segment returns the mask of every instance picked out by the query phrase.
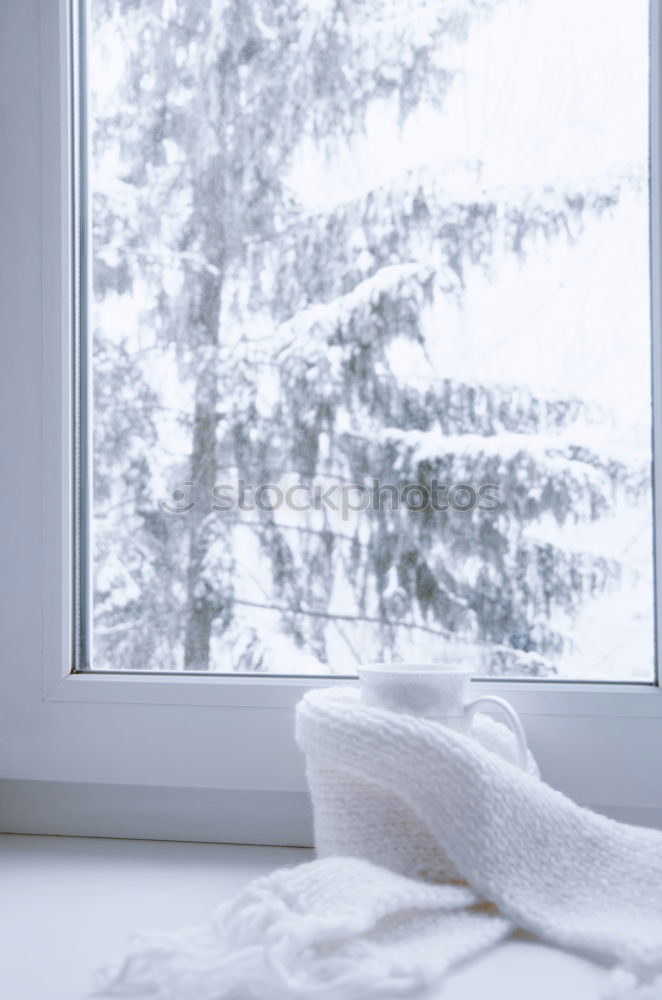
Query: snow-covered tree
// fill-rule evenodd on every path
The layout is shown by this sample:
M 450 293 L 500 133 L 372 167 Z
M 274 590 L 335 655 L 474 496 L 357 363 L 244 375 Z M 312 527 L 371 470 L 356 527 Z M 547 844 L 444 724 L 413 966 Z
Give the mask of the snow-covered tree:
M 92 0 L 94 58 L 112 66 L 118 85 L 92 91 L 94 186 L 94 278 L 100 321 L 95 334 L 96 564 L 95 624 L 98 660 L 134 669 L 325 669 L 346 673 L 360 660 L 432 655 L 445 636 L 457 634 L 483 642 L 493 672 L 548 674 L 571 640 L 562 622 L 619 576 L 615 562 L 534 537 L 530 528 L 551 518 L 559 525 L 605 515 L 623 495 L 638 497 L 647 489 L 646 471 L 590 443 L 591 409 L 579 399 L 538 395 L 522 386 L 471 382 L 443 375 L 415 381 L 399 376 L 393 354 L 410 350 L 425 358 L 430 316 L 439 298 L 461 297 L 470 269 L 490 270 L 505 252 L 525 261 L 544 242 L 579 239 L 586 219 L 607 214 L 638 178 L 628 170 L 573 185 L 460 194 L 445 173 L 425 166 L 316 211 L 302 205 L 291 185 L 292 171 L 307 142 L 332 157 L 365 134 L 371 109 L 388 101 L 403 123 L 422 105 L 442 108 L 459 75 L 451 54 L 498 0 L 131 0 Z M 496 484 L 503 499 L 499 510 L 367 509 L 346 519 L 323 507 L 303 513 L 215 511 L 211 487 L 239 479 L 252 483 L 445 485 Z M 164 482 L 193 500 L 194 509 L 176 516 L 158 507 Z

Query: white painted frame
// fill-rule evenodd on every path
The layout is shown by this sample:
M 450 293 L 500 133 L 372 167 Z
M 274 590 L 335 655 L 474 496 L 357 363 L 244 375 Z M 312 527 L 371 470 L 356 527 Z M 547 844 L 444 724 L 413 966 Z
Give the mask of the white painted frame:
M 71 436 L 70 431 L 72 319 L 68 0 L 4 0 L 0 14 L 0 101 L 6 133 L 0 171 L 0 204 L 4 226 L 0 238 L 0 299 L 4 312 L 0 377 L 0 438 L 7 476 L 0 498 L 0 636 L 0 829 L 16 832 L 83 833 L 276 843 L 306 843 L 310 836 L 302 761 L 293 740 L 293 707 L 306 688 L 339 680 L 265 677 L 70 673 L 72 636 Z M 477 695 L 493 691 L 510 699 L 522 716 L 532 746 L 549 781 L 583 803 L 623 817 L 662 825 L 662 784 L 658 776 L 662 745 L 662 692 L 658 686 L 509 681 L 474 681 Z M 662 347 L 660 139 L 660 0 L 652 0 L 653 302 L 657 523 L 662 525 Z M 662 566 L 662 530 L 656 540 L 658 566 Z

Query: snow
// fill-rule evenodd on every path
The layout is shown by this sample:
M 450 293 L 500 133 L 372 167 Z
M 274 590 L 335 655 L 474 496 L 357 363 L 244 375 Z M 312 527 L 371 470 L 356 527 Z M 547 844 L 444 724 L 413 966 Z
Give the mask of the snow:
M 193 207 L 187 170 L 217 154 L 220 139 L 213 128 L 190 130 L 191 86 L 214 62 L 205 38 L 174 46 L 168 114 L 182 126 L 156 140 L 149 162 L 140 163 L 141 125 L 161 85 L 157 58 L 138 80 L 139 108 L 122 88 L 145 33 L 147 10 L 133 12 L 142 30 L 131 33 L 114 12 L 96 31 L 90 69 L 93 119 L 117 129 L 115 140 L 95 142 L 92 179 L 95 220 L 95 266 L 108 286 L 95 289 L 94 337 L 131 357 L 139 383 L 155 395 L 156 444 L 126 430 L 121 454 L 97 456 L 97 470 L 110 484 L 95 500 L 97 619 L 100 650 L 129 650 L 109 642 L 126 631 L 157 635 L 180 669 L 189 528 L 181 521 L 150 530 L 159 501 L 189 476 L 196 371 L 219 362 L 219 477 L 239 473 L 227 426 L 241 426 L 267 472 L 287 433 L 317 434 L 316 482 L 351 475 L 343 440 L 395 448 L 399 469 L 450 458 L 458 474 L 491 466 L 514 476 L 512 486 L 539 496 L 541 479 L 575 482 L 579 499 L 561 523 L 549 511 L 525 529 L 529 541 L 622 564 L 621 581 L 568 615 L 557 610 L 530 622 L 533 631 L 547 625 L 572 639 L 557 667 L 564 677 L 650 680 L 653 668 L 652 522 L 649 475 L 651 430 L 647 172 L 648 124 L 647 2 L 608 6 L 598 0 L 505 0 L 454 40 L 450 32 L 429 60 L 457 74 L 442 107 L 432 92 L 405 118 L 399 99 L 381 92 L 366 108 L 364 133 L 331 143 L 306 127 L 282 181 L 286 193 L 264 232 L 250 231 L 259 282 L 243 258 L 224 274 L 220 350 L 201 348 L 190 325 L 190 302 L 201 276 L 222 279 L 210 245 L 184 238 Z M 294 560 L 291 579 L 264 539 L 265 524 L 211 521 L 212 587 L 234 566 L 235 618 L 212 636 L 211 668 L 306 674 L 345 669 L 348 662 L 398 654 L 424 656 L 446 625 L 418 607 L 392 562 L 377 601 L 376 576 L 363 557 L 373 529 L 359 513 L 344 521 L 326 512 L 312 512 L 304 522 L 291 511 L 278 511 L 272 526 L 284 562 Z M 349 361 L 369 357 L 375 382 L 420 396 L 447 380 L 515 397 L 522 388 L 544 400 L 580 398 L 588 411 L 566 426 L 527 433 L 443 433 L 440 427 L 390 426 L 341 392 Z M 421 64 L 441 17 L 461 17 L 467 4 L 373 2 L 359 5 L 346 36 L 365 56 L 347 71 L 352 100 L 372 74 L 395 86 Z M 343 216 L 362 197 L 378 218 L 357 220 L 342 248 L 329 244 L 330 296 L 308 291 L 304 278 L 291 315 L 276 311 L 287 232 Z M 238 71 L 237 130 L 260 95 L 257 62 L 246 56 Z M 320 38 L 336 5 L 319 0 L 305 5 L 304 57 Z M 97 420 L 123 426 L 140 405 L 127 381 Z M 471 548 L 459 569 L 443 551 L 438 562 L 466 581 L 477 581 L 486 562 Z M 254 31 L 265 51 L 280 45 L 276 21 L 254 9 Z M 379 215 L 396 205 L 421 232 L 394 241 L 397 211 L 381 229 Z M 385 608 L 407 620 L 396 643 L 378 625 Z M 331 563 L 308 537 L 325 531 L 336 540 Z M 512 252 L 523 217 L 536 224 L 520 255 Z M 542 655 L 519 650 L 520 669 L 534 674 Z M 416 322 L 395 321 L 392 303 L 406 303 Z M 416 200 L 421 192 L 431 219 L 415 223 Z M 602 517 L 593 519 L 589 509 L 597 495 L 606 496 Z M 180 9 L 168 0 L 160 8 L 161 26 Z M 400 548 L 419 529 L 400 521 Z M 335 410 L 321 427 L 314 424 L 324 403 Z M 385 323 L 384 351 L 369 353 Z M 226 45 L 225 26 L 216 25 L 215 45 Z M 292 468 L 281 468 L 279 484 L 292 483 Z M 270 163 L 281 154 L 276 127 Z M 495 224 L 483 226 L 481 212 L 494 215 Z M 451 603 L 466 608 L 467 599 L 455 593 Z M 262 251 L 275 234 L 273 257 Z M 297 263 L 293 247 L 284 274 Z

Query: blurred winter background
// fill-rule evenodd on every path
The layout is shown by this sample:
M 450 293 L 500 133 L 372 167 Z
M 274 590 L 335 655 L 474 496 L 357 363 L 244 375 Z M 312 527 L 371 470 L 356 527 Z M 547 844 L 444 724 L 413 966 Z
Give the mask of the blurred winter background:
M 449 634 L 477 641 L 485 652 L 482 673 L 651 681 L 653 658 L 648 182 L 648 10 L 646 0 L 176 0 L 89 0 L 89 113 L 93 244 L 94 546 L 94 668 L 351 674 L 362 659 L 437 659 Z M 499 511 L 365 510 L 345 520 L 330 510 L 214 511 L 211 487 L 241 479 L 256 485 L 360 483 L 498 485 L 503 505 Z

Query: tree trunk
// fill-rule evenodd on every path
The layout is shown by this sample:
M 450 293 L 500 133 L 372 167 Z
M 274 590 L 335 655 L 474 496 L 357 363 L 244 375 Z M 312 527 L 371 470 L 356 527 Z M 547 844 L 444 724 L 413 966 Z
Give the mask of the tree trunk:
M 209 548 L 210 517 L 209 500 L 217 475 L 217 411 L 218 401 L 217 368 L 222 278 L 205 270 L 199 277 L 199 297 L 196 301 L 195 316 L 190 317 L 200 333 L 201 363 L 196 374 L 195 399 L 190 475 L 196 505 L 188 516 L 190 526 L 187 579 L 186 616 L 184 650 L 184 669 L 188 671 L 209 671 L 211 630 L 214 620 L 222 611 L 217 590 L 205 575 L 205 561 Z

